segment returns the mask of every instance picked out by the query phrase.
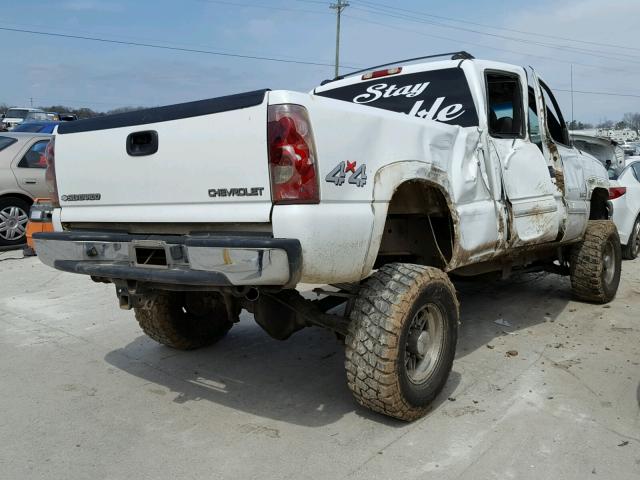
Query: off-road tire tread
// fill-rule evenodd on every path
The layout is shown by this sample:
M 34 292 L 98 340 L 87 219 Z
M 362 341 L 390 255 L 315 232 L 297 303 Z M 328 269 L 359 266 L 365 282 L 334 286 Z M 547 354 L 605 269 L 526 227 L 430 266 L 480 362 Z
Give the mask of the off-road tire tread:
M 183 325 L 179 326 L 177 323 L 185 320 L 175 313 L 175 306 L 176 296 L 163 294 L 157 296 L 150 308 L 135 308 L 135 317 L 144 333 L 157 342 L 175 349 L 184 350 L 191 350 L 211 345 L 223 338 L 233 325 L 237 318 L 229 319 L 224 307 L 216 310 L 215 317 L 213 314 L 205 329 L 201 328 L 197 330 L 188 328 Z
M 459 313 L 459 307 L 454 288 L 446 273 L 436 268 L 403 263 L 385 264 L 364 283 L 352 309 L 349 333 L 346 338 L 345 365 L 348 385 L 357 401 L 363 406 L 380 413 L 406 421 L 412 421 L 424 415 L 430 406 L 416 407 L 408 403 L 401 391 L 397 369 L 403 318 L 409 311 L 424 285 L 433 282 L 439 282 L 451 292 L 456 305 L 455 320 L 456 324 L 453 341 L 455 346 Z M 446 382 L 447 375 L 432 393 L 429 403 L 434 399 Z M 453 361 L 453 353 L 450 359 L 446 359 L 448 372 Z
M 602 249 L 604 244 L 611 235 L 615 237 L 615 249 L 621 249 L 616 225 L 610 220 L 590 220 L 585 231 L 583 241 L 572 247 L 570 255 L 570 276 L 573 295 L 580 300 L 596 303 L 608 303 L 616 294 L 610 295 L 604 290 L 601 275 L 603 267 Z M 620 259 L 621 252 L 617 251 Z

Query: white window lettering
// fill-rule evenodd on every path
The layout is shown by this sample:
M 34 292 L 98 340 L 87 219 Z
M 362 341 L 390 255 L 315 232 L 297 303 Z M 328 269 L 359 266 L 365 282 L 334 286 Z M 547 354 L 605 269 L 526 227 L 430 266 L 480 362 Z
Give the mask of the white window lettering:
M 411 116 L 416 116 L 424 119 L 433 120 L 441 106 L 444 101 L 445 97 L 438 97 L 433 104 L 429 110 L 424 109 L 420 110 L 424 102 L 422 100 L 415 103 L 409 114 Z
M 379 84 L 373 85 L 367 88 L 367 93 L 356 96 L 353 100 L 354 103 L 362 104 L 369 103 L 373 101 L 377 100 L 382 97 L 383 93 L 382 91 L 388 87 L 386 83 Z
M 408 96 L 412 89 L 412 85 L 407 85 L 397 89 L 393 94 L 393 96 Z
M 448 122 L 457 118 L 464 114 L 463 105 L 461 104 L 452 104 L 442 109 L 438 114 L 436 118 L 439 121 L 444 122 Z
M 393 93 L 396 88 L 396 87 L 395 83 L 394 85 L 391 85 L 386 91 L 383 96 L 384 98 L 388 98 L 393 95 L 394 97 L 397 94 Z
M 414 86 L 410 93 L 406 94 L 406 97 L 409 98 L 415 97 L 423 93 L 428 86 L 430 82 L 424 82 L 426 83 L 421 83 Z

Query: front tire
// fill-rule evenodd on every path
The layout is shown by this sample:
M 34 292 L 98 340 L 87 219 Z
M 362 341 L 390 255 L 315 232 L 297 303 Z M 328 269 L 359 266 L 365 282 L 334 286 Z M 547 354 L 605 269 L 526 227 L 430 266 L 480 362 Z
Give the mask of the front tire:
M 633 227 L 627 243 L 622 249 L 622 254 L 624 259 L 631 260 L 636 259 L 640 251 L 640 215 L 636 220 Z
M 572 247 L 570 257 L 570 276 L 573 294 L 577 298 L 584 301 L 604 304 L 612 300 L 616 295 L 620 280 L 621 272 L 621 248 L 619 236 L 615 224 L 610 220 L 593 220 L 588 222 L 583 241 Z
M 395 263 L 384 266 L 369 278 L 361 289 L 351 314 L 350 330 L 346 340 L 346 356 L 345 363 L 348 385 L 356 399 L 361 405 L 383 414 L 407 421 L 417 419 L 426 413 L 429 405 L 444 386 L 451 370 L 456 348 L 459 307 L 454 288 L 447 275 L 436 268 L 410 264 Z
M 230 317 L 221 295 L 213 293 L 209 294 L 182 292 L 159 293 L 147 308 L 135 308 L 135 316 L 140 326 L 146 335 L 161 344 L 180 350 L 190 350 L 210 345 L 221 339 L 238 320 L 240 309 L 236 307 Z

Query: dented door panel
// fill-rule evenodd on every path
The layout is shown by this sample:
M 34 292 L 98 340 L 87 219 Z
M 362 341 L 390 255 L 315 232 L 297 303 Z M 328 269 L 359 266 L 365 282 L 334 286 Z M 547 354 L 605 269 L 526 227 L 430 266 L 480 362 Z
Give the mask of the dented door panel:
M 562 145 L 557 145 L 558 151 L 562 159 L 563 165 L 565 197 L 567 213 L 563 237 L 562 241 L 570 241 L 581 237 L 586 227 L 587 221 L 589 217 L 589 204 L 585 171 L 585 158 L 573 147 L 569 148 Z
M 508 141 L 492 139 L 495 154 L 502 167 L 506 195 L 510 210 L 511 232 L 509 243 L 511 247 L 554 241 L 557 236 L 559 227 L 558 216 L 558 203 L 555 197 L 556 188 L 553 184 L 543 156 L 535 145 L 523 140 Z
M 589 198 L 585 163 L 586 157 L 571 145 L 565 145 L 553 139 L 549 126 L 549 116 L 540 78 L 535 71 L 531 68 L 537 110 L 540 126 L 540 132 L 543 152 L 550 168 L 553 172 L 559 193 L 557 197 L 559 206 L 562 210 L 561 221 L 560 240 L 569 241 L 580 238 L 585 230 L 589 216 Z M 563 122 L 562 113 L 558 110 L 559 117 L 558 121 Z

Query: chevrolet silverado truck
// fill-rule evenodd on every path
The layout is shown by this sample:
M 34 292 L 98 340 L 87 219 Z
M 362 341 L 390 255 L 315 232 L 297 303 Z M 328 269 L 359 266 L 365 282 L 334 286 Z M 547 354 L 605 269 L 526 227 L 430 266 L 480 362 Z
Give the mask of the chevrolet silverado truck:
M 546 271 L 569 276 L 576 298 L 603 304 L 615 296 L 620 278 L 621 252 L 617 230 L 611 221 L 607 173 L 597 160 L 574 147 L 552 90 L 529 68 L 476 59 L 464 52 L 382 65 L 326 81 L 309 93 L 265 90 L 61 124 L 47 152 L 55 232 L 35 234 L 36 251 L 43 262 L 59 270 L 88 275 L 95 281 L 113 283 L 121 308 L 132 309 L 143 331 L 153 339 L 172 348 L 189 349 L 210 345 L 225 335 L 245 308 L 272 337 L 284 339 L 305 326 L 320 326 L 334 331 L 345 342 L 346 381 L 359 404 L 405 421 L 420 417 L 445 384 L 453 363 L 459 322 L 459 304 L 449 275 L 470 276 L 491 272 Z M 317 297 L 302 294 L 295 288 L 301 283 L 318 284 Z

